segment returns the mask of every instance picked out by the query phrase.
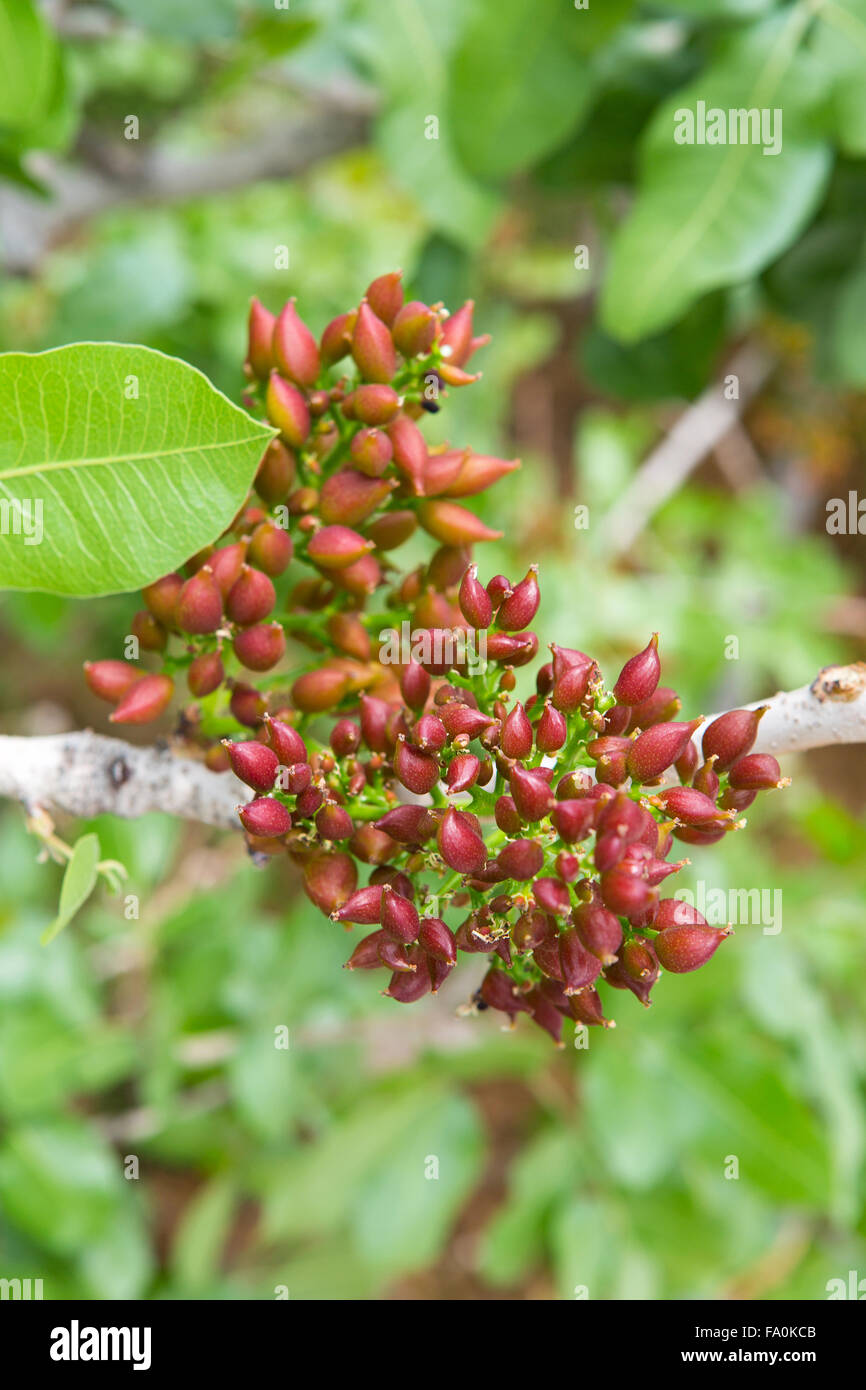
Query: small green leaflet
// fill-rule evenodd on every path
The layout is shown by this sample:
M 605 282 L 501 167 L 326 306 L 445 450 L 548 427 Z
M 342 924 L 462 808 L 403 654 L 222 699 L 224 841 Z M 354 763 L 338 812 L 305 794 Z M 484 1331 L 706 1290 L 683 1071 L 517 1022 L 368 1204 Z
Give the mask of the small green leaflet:
M 41 945 L 47 945 L 64 929 L 88 899 L 96 885 L 100 848 L 98 836 L 94 833 L 87 833 L 75 843 L 72 855 L 66 866 L 61 887 L 58 914 L 41 935 Z
M 172 570 L 222 533 L 244 500 L 272 431 L 232 403 L 194 367 L 149 348 L 111 343 L 79 343 L 37 354 L 0 354 L 0 586 L 72 596 L 94 596 L 135 590 Z

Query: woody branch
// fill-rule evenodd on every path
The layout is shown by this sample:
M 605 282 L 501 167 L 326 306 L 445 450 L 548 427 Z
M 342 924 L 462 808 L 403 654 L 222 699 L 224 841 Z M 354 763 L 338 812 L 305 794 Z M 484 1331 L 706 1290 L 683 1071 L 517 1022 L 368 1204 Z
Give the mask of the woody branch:
M 0 190 L 0 261 L 7 273 L 23 276 L 35 274 L 46 253 L 69 237 L 85 222 L 119 207 L 165 205 L 218 195 L 261 182 L 292 179 L 324 160 L 365 143 L 376 107 L 375 99 L 364 88 L 333 85 L 320 91 L 302 94 L 307 108 L 291 112 L 273 129 L 260 130 L 255 139 L 227 143 L 210 156 L 186 157 L 159 143 L 140 148 L 134 143 L 105 143 L 86 133 L 79 139 L 78 162 L 62 161 L 43 154 L 30 156 L 29 171 L 39 180 L 47 197 L 7 185 Z
M 156 811 L 220 828 L 240 829 L 235 807 L 249 799 L 251 792 L 230 773 L 215 775 L 199 762 L 177 755 L 166 745 L 142 748 L 89 731 L 38 737 L 0 736 L 0 797 L 17 800 L 29 809 L 44 805 L 83 818 L 105 813 L 131 819 Z M 750 707 L 769 706 L 760 726 L 755 751 L 783 755 L 826 746 L 866 743 L 866 663 L 824 668 L 810 684 L 753 703 Z

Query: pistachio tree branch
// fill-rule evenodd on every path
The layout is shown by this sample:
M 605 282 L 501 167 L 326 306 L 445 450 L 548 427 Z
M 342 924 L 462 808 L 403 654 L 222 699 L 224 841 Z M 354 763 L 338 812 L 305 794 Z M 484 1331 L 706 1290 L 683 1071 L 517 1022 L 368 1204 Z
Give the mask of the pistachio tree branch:
M 251 792 L 230 773 L 214 774 L 201 763 L 173 752 L 167 745 L 140 747 L 87 730 L 65 734 L 33 737 L 0 736 L 0 797 L 18 800 L 29 809 L 46 805 L 83 819 L 105 813 L 131 819 L 156 811 L 220 828 L 240 829 L 236 807 L 250 799 Z M 866 663 L 824 668 L 811 684 L 752 703 L 751 709 L 765 704 L 770 708 L 761 722 L 755 750 L 781 755 L 825 746 L 866 743 Z
M 212 153 L 187 156 L 159 143 L 138 148 L 135 142 L 97 148 L 82 138 L 80 153 L 86 158 L 71 163 L 43 155 L 31 156 L 30 171 L 41 183 L 49 196 L 42 197 L 7 184 L 0 188 L 0 261 L 7 272 L 25 276 L 35 273 L 46 253 L 89 220 L 115 208 L 151 204 L 164 205 L 219 194 L 263 181 L 291 179 L 323 160 L 364 143 L 375 105 L 367 92 L 353 89 L 347 94 L 329 90 L 316 95 L 308 110 L 294 114 L 252 139 L 227 143 Z
M 17 799 L 27 807 L 50 806 L 77 817 L 88 818 L 105 812 L 132 820 L 154 810 L 221 828 L 240 829 L 235 807 L 249 799 L 252 793 L 229 772 L 215 775 L 200 762 L 176 754 L 166 745 L 139 747 L 87 730 L 57 735 L 29 737 L 0 736 L 0 797 Z
M 760 723 L 754 751 L 777 755 L 798 752 L 825 746 L 866 743 L 866 662 L 856 662 L 849 665 L 824 667 L 811 683 L 792 691 L 778 693 L 770 698 L 753 702 L 745 708 L 770 707 Z
M 764 350 L 753 344 L 746 344 L 729 363 L 722 380 L 714 383 L 680 415 L 669 432 L 650 454 L 602 521 L 601 549 L 609 556 L 622 556 L 629 552 L 653 516 L 669 498 L 677 492 L 695 468 L 737 428 L 743 412 L 765 383 L 773 368 L 773 360 Z M 726 393 L 725 384 L 734 378 L 737 383 L 737 394 L 733 397 Z

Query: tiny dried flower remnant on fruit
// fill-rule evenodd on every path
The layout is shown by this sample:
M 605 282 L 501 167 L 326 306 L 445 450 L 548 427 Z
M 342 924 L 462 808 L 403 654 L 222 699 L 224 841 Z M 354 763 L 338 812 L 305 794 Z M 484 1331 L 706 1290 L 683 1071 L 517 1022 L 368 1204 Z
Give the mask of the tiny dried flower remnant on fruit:
M 754 749 L 764 709 L 730 711 L 707 724 L 683 717 L 677 692 L 661 684 L 660 636 L 652 632 L 609 683 L 592 654 L 553 642 L 544 650 L 537 626 L 543 600 L 538 567 L 482 578 L 484 546 L 501 535 L 475 511 L 479 494 L 507 479 L 520 464 L 459 445 L 430 445 L 423 428 L 430 411 L 448 410 L 449 394 L 476 381 L 467 364 L 488 340 L 474 332 L 472 300 L 451 312 L 407 294 L 400 272 L 386 272 L 316 336 L 295 297 L 274 312 L 254 299 L 250 310 L 245 402 L 275 429 L 248 494 L 224 534 L 184 565 L 150 583 L 128 628 L 139 641 L 141 664 L 108 658 L 84 665 L 90 691 L 113 706 L 112 723 L 144 724 L 165 715 L 177 692 L 184 702 L 175 736 L 217 776 L 231 771 L 250 792 L 237 812 L 255 859 L 288 854 L 312 905 L 355 936 L 346 954 L 350 971 L 386 973 L 381 993 L 404 1005 L 440 991 L 463 955 L 485 955 L 488 967 L 471 1003 L 514 1027 L 522 1014 L 560 1043 L 565 1025 L 608 1028 L 618 991 L 650 1005 L 660 979 L 706 967 L 729 934 L 674 897 L 668 884 L 688 861 L 673 857 L 677 842 L 708 848 L 743 828 L 742 814 L 763 793 L 787 784 L 774 757 Z M 413 536 L 413 568 L 400 567 L 400 551 Z

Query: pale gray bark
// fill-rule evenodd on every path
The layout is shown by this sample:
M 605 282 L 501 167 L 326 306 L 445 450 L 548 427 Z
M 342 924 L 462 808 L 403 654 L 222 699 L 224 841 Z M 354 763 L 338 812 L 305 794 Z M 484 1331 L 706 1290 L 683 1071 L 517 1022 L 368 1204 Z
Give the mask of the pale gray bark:
M 31 737 L 0 736 L 0 797 L 20 800 L 26 807 L 49 806 L 82 818 L 107 813 L 133 819 L 153 810 L 222 828 L 240 829 L 236 807 L 250 799 L 251 792 L 230 773 L 213 774 L 201 762 L 173 753 L 167 746 L 135 747 L 121 740 L 84 731 L 55 735 Z M 823 669 L 811 684 L 755 702 L 749 707 L 770 706 L 760 725 L 755 751 L 782 755 L 825 746 L 866 743 L 866 662 Z
M 213 774 L 199 761 L 177 755 L 166 746 L 138 747 L 88 730 L 56 735 L 29 737 L 0 736 L 0 796 L 20 800 L 26 807 L 49 806 L 84 819 L 106 812 L 125 818 L 137 818 L 154 810 L 221 828 L 241 828 L 235 808 L 249 799 L 251 792 L 230 773 Z

